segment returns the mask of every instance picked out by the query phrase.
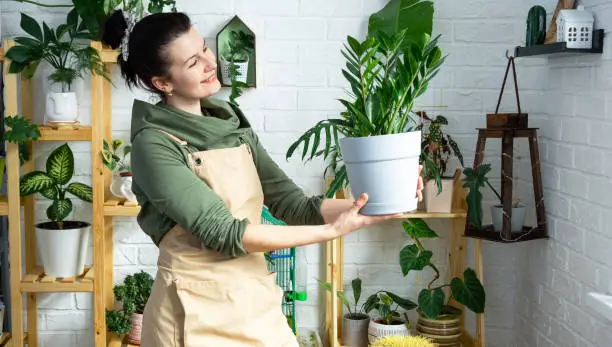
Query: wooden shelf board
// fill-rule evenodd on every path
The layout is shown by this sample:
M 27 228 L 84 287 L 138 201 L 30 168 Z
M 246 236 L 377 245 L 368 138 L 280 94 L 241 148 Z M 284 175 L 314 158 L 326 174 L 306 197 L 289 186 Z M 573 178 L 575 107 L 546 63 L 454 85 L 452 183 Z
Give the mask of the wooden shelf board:
M 4 53 L 5 51 L 3 47 L 0 47 L 0 62 L 3 62 L 4 60 Z
M 547 44 L 537 45 L 526 47 L 517 46 L 514 53 L 515 57 L 559 57 L 570 56 L 580 54 L 599 54 L 603 53 L 603 45 L 604 29 L 598 29 L 593 31 L 593 41 L 592 48 L 588 49 L 583 49 L 567 48 L 566 42 L 558 42 Z
M 423 211 L 417 210 L 417 211 L 401 215 L 401 216 L 397 218 L 413 218 L 430 219 L 434 219 L 438 218 L 443 219 L 450 219 L 467 218 L 467 212 L 463 210 L 456 210 L 449 213 L 430 213 Z
M 0 346 L 7 346 L 7 345 L 11 339 L 11 333 L 7 332 L 4 332 L 0 338 Z
M 107 332 L 107 342 L 108 340 L 107 346 L 110 347 L 138 347 L 138 345 L 135 345 L 127 343 L 126 338 L 122 338 L 113 333 Z
M 40 269 L 35 270 L 33 273 L 26 274 L 22 279 L 20 288 L 22 292 L 93 292 L 94 284 L 94 273 L 93 268 L 87 268 L 82 274 L 76 277 L 58 278 L 45 276 L 44 272 Z
M 134 203 L 124 200 L 110 199 L 104 202 L 104 216 L 121 216 L 130 217 L 137 216 L 140 210 L 140 206 L 136 203 Z
M 8 216 L 8 200 L 7 196 L 1 195 L 0 196 L 0 216 Z M 24 200 L 22 199 L 20 199 L 21 206 L 23 206 L 24 202 Z
M 41 137 L 37 140 L 42 141 L 92 141 L 92 130 L 91 126 L 84 126 L 76 125 L 74 126 L 57 126 L 59 127 L 51 126 L 39 126 Z

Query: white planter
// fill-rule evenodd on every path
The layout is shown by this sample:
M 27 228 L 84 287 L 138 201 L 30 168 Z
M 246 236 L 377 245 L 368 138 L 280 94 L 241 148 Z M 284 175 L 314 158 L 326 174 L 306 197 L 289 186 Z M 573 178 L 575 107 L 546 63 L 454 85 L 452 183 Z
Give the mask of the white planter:
M 230 68 L 230 62 L 226 60 L 222 55 L 220 58 L 221 72 L 223 84 L 227 85 L 231 85 Z M 236 80 L 245 83 L 247 82 L 248 66 L 248 57 L 246 62 L 236 62 L 233 64 L 237 65 L 237 69 L 240 73 L 240 75 L 236 77 Z
M 117 176 L 113 176 L 112 182 L 110 188 L 111 193 L 115 196 L 121 199 L 126 199 L 131 202 L 137 202 L 135 194 L 132 191 L 132 178 L 131 174 L 127 175 L 122 174 Z
M 54 277 L 74 277 L 83 273 L 86 260 L 91 224 L 85 222 L 69 221 L 64 221 L 64 225 L 65 229 L 59 230 L 51 229 L 55 222 L 44 222 L 36 225 L 36 239 L 44 271 L 47 276 Z
M 415 196 L 418 182 L 421 131 L 366 137 L 343 138 L 339 141 L 342 157 L 347 169 L 348 178 L 353 196 L 357 198 L 363 193 L 367 193 L 369 197 L 367 204 L 362 208 L 361 213 L 367 215 L 380 215 L 410 212 L 417 209 L 418 198 Z
M 78 109 L 76 93 L 72 92 L 61 93 L 49 92 L 47 95 L 45 107 L 45 123 L 75 123 L 78 118 Z
M 426 182 L 424 188 L 424 199 L 426 208 L 426 212 L 433 213 L 450 213 L 452 209 L 454 179 L 441 179 L 442 187 L 442 191 L 438 195 L 438 187 L 436 183 L 433 179 Z
M 521 206 L 512 208 L 511 225 L 511 232 L 516 233 L 521 232 L 524 225 L 526 211 L 525 206 L 521 205 Z M 495 232 L 501 232 L 503 229 L 503 209 L 502 205 L 495 205 L 491 207 L 491 211 L 493 224 Z
M 372 319 L 369 323 L 368 330 L 368 334 L 369 342 L 372 343 L 383 337 L 387 336 L 391 336 L 400 335 L 400 336 L 411 335 L 410 331 L 403 320 L 399 321 L 398 320 L 398 324 L 390 325 L 381 324 Z
M 349 315 L 344 315 L 343 319 L 342 332 L 341 342 L 343 346 L 360 347 L 368 347 L 368 328 L 370 320 L 370 317 L 364 314 L 361 319 L 350 319 L 346 317 Z

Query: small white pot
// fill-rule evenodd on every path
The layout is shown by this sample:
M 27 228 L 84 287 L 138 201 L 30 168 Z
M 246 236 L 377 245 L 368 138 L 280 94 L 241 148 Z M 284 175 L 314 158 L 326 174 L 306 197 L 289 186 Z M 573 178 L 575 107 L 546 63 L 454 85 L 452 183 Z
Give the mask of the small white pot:
M 511 225 L 511 232 L 518 233 L 522 231 L 524 225 L 526 210 L 524 205 L 520 205 L 520 206 L 512 208 Z M 501 232 L 503 229 L 503 205 L 495 205 L 491 207 L 491 212 L 494 229 L 497 232 Z
M 365 215 L 379 215 L 411 212 L 417 209 L 418 199 L 416 195 L 419 173 L 419 156 L 421 152 L 421 131 L 364 137 L 343 138 L 339 140 L 342 157 L 347 169 L 348 178 L 353 197 L 357 198 L 363 193 L 368 193 L 368 201 L 360 212 Z
M 231 85 L 230 66 L 230 62 L 226 60 L 222 55 L 220 58 L 221 71 L 223 84 L 227 85 Z M 237 70 L 239 71 L 240 75 L 236 76 L 236 80 L 245 83 L 247 82 L 248 66 L 249 62 L 247 57 L 247 62 L 237 62 L 233 63 L 237 66 Z
M 78 108 L 76 94 L 75 92 L 58 93 L 54 92 L 49 92 L 47 95 L 45 107 L 45 118 L 44 116 L 45 123 L 75 123 L 78 119 Z
M 402 336 L 411 335 L 410 331 L 403 320 L 396 321 L 400 324 L 389 325 L 381 324 L 376 322 L 373 318 L 369 323 L 368 330 L 368 334 L 369 342 L 372 343 L 383 337 L 388 336 L 393 336 L 398 335 Z
M 131 202 L 137 202 L 135 194 L 132 191 L 132 178 L 131 174 L 124 173 L 126 174 L 121 174 L 117 176 L 113 176 L 112 182 L 110 188 L 111 193 L 115 196 L 121 199 L 125 198 L 126 199 Z
M 442 187 L 442 191 L 438 195 L 438 187 L 434 179 L 429 180 L 425 183 L 424 190 L 424 199 L 427 213 L 450 213 L 452 210 L 454 179 L 441 179 Z
M 91 228 L 91 224 L 86 222 L 72 221 L 64 221 L 64 225 L 65 229 L 60 230 L 52 229 L 56 222 L 44 222 L 36 225 L 36 238 L 45 274 L 51 277 L 74 277 L 83 273 L 88 251 L 88 246 Z

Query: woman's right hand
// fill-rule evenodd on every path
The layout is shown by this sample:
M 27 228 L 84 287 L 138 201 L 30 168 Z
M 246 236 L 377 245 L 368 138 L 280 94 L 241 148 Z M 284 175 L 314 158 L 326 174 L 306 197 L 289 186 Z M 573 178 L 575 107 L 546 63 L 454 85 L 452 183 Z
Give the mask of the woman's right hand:
M 352 232 L 383 221 L 400 217 L 402 214 L 385 215 L 373 216 L 363 215 L 359 213 L 361 209 L 366 203 L 368 199 L 367 194 L 363 193 L 354 202 L 351 208 L 339 215 L 332 225 L 332 229 L 336 236 L 343 236 Z

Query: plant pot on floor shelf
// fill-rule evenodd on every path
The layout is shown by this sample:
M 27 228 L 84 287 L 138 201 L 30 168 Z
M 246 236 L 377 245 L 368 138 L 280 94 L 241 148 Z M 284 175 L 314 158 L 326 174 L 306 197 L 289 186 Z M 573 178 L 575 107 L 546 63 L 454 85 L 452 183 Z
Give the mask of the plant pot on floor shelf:
M 368 327 L 368 334 L 369 342 L 372 343 L 381 338 L 387 336 L 400 336 L 411 335 L 411 333 L 407 326 L 405 321 L 400 319 L 394 320 L 392 324 L 383 324 L 381 318 L 370 320 Z
M 83 273 L 87 255 L 91 227 L 91 223 L 76 221 L 63 221 L 63 229 L 57 229 L 57 224 L 54 222 L 44 222 L 36 225 L 36 238 L 44 271 L 47 277 L 74 277 Z
M 428 318 L 419 311 L 419 316 L 416 329 L 417 330 L 417 334 L 430 339 L 440 347 L 457 347 L 461 346 L 460 342 L 461 334 L 462 334 L 460 320 L 460 316 L 456 314 L 444 314 L 432 319 Z
M 512 209 L 511 222 L 511 233 L 520 233 L 522 230 L 524 225 L 526 210 L 525 206 L 520 204 L 517 206 L 513 205 Z M 503 228 L 503 205 L 495 205 L 491 207 L 491 212 L 494 230 L 497 232 L 502 232 Z
M 370 320 L 369 316 L 365 314 L 352 314 L 354 315 L 345 314 L 343 317 L 341 344 L 345 346 L 358 347 L 368 347 L 368 328 Z
M 444 178 L 441 180 L 442 190 L 438 195 L 438 187 L 435 180 L 428 180 L 425 184 L 423 192 L 426 212 L 431 213 L 450 213 L 452 210 L 454 178 Z
M 126 338 L 128 343 L 136 345 L 140 345 L 141 341 L 142 324 L 143 320 L 143 314 L 136 313 L 132 313 L 130 316 L 131 329 Z
M 348 179 L 353 196 L 357 198 L 363 193 L 368 193 L 369 200 L 360 212 L 365 215 L 380 215 L 410 212 L 416 210 L 418 201 L 416 195 L 419 173 L 419 160 L 421 140 L 421 131 L 363 137 L 346 137 L 339 140 L 342 157 L 346 166 Z
M 49 124 L 75 124 L 78 119 L 78 107 L 76 93 L 74 92 L 48 92 L 46 99 L 44 121 Z

